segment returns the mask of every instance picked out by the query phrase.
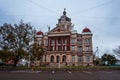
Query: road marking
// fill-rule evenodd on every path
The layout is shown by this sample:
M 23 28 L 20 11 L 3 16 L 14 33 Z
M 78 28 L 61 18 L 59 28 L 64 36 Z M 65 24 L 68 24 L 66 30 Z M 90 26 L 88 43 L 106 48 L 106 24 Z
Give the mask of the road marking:
M 83 71 L 83 72 L 88 74 L 92 74 L 92 72 L 87 71 Z
M 13 71 L 11 72 L 23 73 L 40 73 L 42 71 Z
M 52 74 L 56 73 L 54 72 L 56 71 L 52 71 Z
M 72 74 L 72 72 L 70 71 L 66 71 L 70 74 Z
M 111 73 L 113 72 L 107 71 L 102 71 L 105 73 Z

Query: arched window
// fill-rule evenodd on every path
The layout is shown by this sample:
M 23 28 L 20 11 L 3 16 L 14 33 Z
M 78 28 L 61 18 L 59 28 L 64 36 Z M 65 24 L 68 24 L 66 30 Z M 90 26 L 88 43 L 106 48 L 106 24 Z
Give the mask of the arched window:
M 64 54 L 62 57 L 62 62 L 66 62 L 66 56 Z
M 51 56 L 50 61 L 53 62 L 54 62 L 54 56 Z
M 60 59 L 60 57 L 58 55 L 56 58 L 56 62 L 59 63 Z

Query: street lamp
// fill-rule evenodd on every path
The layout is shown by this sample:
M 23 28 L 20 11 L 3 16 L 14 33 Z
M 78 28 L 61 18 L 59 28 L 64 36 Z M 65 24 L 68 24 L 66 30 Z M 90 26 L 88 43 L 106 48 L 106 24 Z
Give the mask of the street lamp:
M 30 61 L 31 55 L 29 50 L 29 46 L 27 46 L 28 54 L 29 54 L 28 57 L 28 68 L 30 68 Z

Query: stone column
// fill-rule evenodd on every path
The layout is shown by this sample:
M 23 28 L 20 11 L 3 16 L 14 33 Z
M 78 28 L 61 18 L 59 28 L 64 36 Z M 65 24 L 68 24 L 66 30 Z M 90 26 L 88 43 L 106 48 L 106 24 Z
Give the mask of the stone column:
M 56 55 L 54 55 L 54 64 L 56 61 Z
M 60 63 L 62 63 L 62 55 L 60 55 Z

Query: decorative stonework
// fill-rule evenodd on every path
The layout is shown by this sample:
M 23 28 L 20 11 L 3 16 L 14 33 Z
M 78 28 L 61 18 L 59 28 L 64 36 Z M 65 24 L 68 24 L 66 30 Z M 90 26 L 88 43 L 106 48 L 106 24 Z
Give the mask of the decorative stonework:
M 58 66 L 58 64 L 62 66 L 70 66 L 87 65 L 93 65 L 93 61 L 92 38 L 92 34 L 90 29 L 86 27 L 87 28 L 84 28 L 81 34 L 76 32 L 78 31 L 76 30 L 74 30 L 74 25 L 72 25 L 71 20 L 71 18 L 67 17 L 67 14 L 66 9 L 64 9 L 63 14 L 60 18 L 59 20 L 58 18 L 58 22 L 55 28 L 54 28 L 48 32 L 46 32 L 48 33 L 42 36 L 44 37 L 39 37 L 37 36 L 36 38 L 40 40 L 37 40 L 37 41 L 41 40 L 42 39 L 43 40 L 45 49 L 46 49 L 45 56 L 44 54 L 42 63 L 45 64 L 49 65 L 50 66 Z M 42 38 L 40 39 L 38 38 Z

